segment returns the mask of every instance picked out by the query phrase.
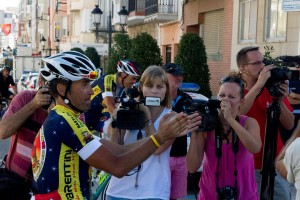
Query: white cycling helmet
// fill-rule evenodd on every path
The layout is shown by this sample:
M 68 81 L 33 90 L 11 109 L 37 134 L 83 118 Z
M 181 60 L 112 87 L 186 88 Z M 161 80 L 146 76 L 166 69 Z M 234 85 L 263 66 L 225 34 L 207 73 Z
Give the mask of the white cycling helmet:
M 88 57 L 83 54 L 76 51 L 65 51 L 47 58 L 42 59 L 44 63 L 44 67 L 39 70 L 41 74 L 48 82 L 56 78 L 60 78 L 73 81 L 77 81 L 82 79 L 87 78 L 91 80 L 97 79 L 100 75 L 102 70 L 96 69 L 94 65 Z
M 135 62 L 128 60 L 120 60 L 119 62 L 118 60 L 117 68 L 118 72 L 123 72 L 129 75 L 136 76 L 140 76 L 140 69 L 141 69 L 140 65 L 139 65 Z

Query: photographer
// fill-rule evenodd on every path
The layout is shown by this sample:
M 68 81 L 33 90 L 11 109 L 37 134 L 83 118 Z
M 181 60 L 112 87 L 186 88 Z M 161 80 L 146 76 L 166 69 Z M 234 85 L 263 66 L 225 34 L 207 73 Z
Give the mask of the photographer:
M 14 97 L 3 118 L 0 123 L 0 135 L 1 139 L 5 139 L 11 137 L 11 142 L 7 157 L 5 164 L 5 170 L 1 171 L 0 178 L 0 194 L 1 198 L 9 200 L 21 199 L 24 200 L 30 199 L 30 194 L 32 178 L 31 165 L 31 151 L 35 137 L 38 131 L 48 114 L 47 109 L 43 106 L 48 106 L 51 101 L 51 96 L 47 94 L 48 88 L 41 88 L 40 90 L 36 91 L 23 90 Z M 39 86 L 43 86 L 45 82 L 41 75 L 39 75 L 38 82 Z
M 158 199 L 169 200 L 170 194 L 171 181 L 169 163 L 170 147 L 174 139 L 167 141 L 157 149 L 153 155 L 152 155 L 139 166 L 130 172 L 124 177 L 120 179 L 112 177 L 109 184 L 107 192 L 107 200 L 116 199 Z M 171 110 L 171 100 L 170 91 L 168 80 L 166 74 L 162 68 L 158 66 L 149 66 L 144 72 L 141 77 L 140 83 L 141 99 L 144 97 L 146 102 L 147 97 L 160 98 L 160 103 L 156 106 L 146 106 L 139 103 L 138 107 L 144 114 L 145 118 L 143 122 L 145 126 L 143 130 L 126 130 L 124 140 L 124 144 L 130 144 L 142 138 L 153 137 L 152 134 L 155 133 L 162 119 L 169 112 L 173 117 L 177 114 Z M 200 123 L 198 114 L 189 115 L 191 121 L 195 123 L 192 126 Z M 114 128 L 112 134 L 118 134 L 118 130 Z M 119 142 L 116 138 L 113 142 Z M 117 122 L 120 120 L 118 117 Z
M 218 95 L 220 102 L 220 107 L 217 118 L 218 122 L 216 128 L 211 130 L 192 133 L 190 146 L 187 155 L 187 164 L 189 172 L 193 173 L 196 172 L 203 162 L 203 170 L 199 184 L 200 190 L 197 200 L 226 200 L 249 200 L 258 199 L 258 195 L 254 172 L 253 156 L 252 153 L 256 153 L 260 151 L 261 147 L 261 143 L 259 135 L 259 126 L 256 120 L 250 117 L 243 115 L 239 115 L 239 108 L 244 99 L 244 83 L 242 79 L 235 74 L 231 74 L 221 80 Z
M 290 130 L 294 124 L 294 117 L 291 111 L 292 109 L 287 99 L 288 91 L 288 87 L 286 81 L 280 84 L 279 89 L 281 96 L 279 97 L 272 97 L 265 85 L 267 81 L 271 76 L 271 70 L 275 68 L 273 65 L 265 66 L 263 62 L 263 57 L 258 47 L 245 47 L 238 52 L 236 58 L 237 63 L 240 73 L 241 73 L 246 84 L 245 93 L 246 94 L 244 103 L 241 106 L 240 113 L 245 114 L 256 119 L 258 121 L 260 128 L 260 138 L 264 147 L 264 145 L 267 111 L 268 106 L 273 102 L 273 98 L 277 98 L 280 105 L 281 114 L 279 119 L 280 123 L 285 129 Z M 290 199 L 290 190 L 288 182 L 279 176 L 275 176 L 274 199 L 283 199 L 287 200 Z M 263 155 L 263 148 L 258 153 L 254 154 L 254 158 L 255 164 L 257 184 L 260 192 L 260 185 L 261 177 L 260 170 L 262 169 Z M 277 142 L 277 153 L 279 153 L 283 146 L 283 143 L 279 133 L 278 135 Z

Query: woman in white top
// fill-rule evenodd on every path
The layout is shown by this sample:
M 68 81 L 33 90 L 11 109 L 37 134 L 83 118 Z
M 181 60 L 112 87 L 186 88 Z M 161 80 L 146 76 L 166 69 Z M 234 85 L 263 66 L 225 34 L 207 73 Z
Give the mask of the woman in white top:
M 166 200 L 170 198 L 170 174 L 169 161 L 170 147 L 173 141 L 174 140 L 166 142 L 157 149 L 156 152 L 135 169 L 126 176 L 120 179 L 115 177 L 111 178 L 107 192 L 107 200 L 141 199 L 155 199 Z M 172 112 L 171 107 L 171 99 L 168 80 L 166 74 L 162 68 L 157 66 L 149 66 L 144 72 L 141 77 L 139 89 L 143 97 L 159 97 L 161 102 L 160 106 L 149 106 L 139 105 L 139 109 L 145 112 L 145 126 L 143 130 L 126 130 L 125 135 L 123 140 L 124 144 L 129 144 L 139 139 L 152 136 L 151 135 L 158 127 L 160 120 L 165 114 Z M 120 141 L 120 133 L 114 130 L 111 134 L 112 141 Z M 197 119 L 199 121 L 200 117 L 196 117 Z

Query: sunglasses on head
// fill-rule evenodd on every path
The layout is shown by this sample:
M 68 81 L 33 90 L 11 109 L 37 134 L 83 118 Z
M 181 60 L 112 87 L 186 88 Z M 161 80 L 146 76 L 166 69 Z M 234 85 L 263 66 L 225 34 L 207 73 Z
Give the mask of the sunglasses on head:
M 244 88 L 244 82 L 241 78 L 229 76 L 222 78 L 219 83 L 219 85 L 221 85 L 225 83 L 235 83 L 239 85 L 243 88 Z

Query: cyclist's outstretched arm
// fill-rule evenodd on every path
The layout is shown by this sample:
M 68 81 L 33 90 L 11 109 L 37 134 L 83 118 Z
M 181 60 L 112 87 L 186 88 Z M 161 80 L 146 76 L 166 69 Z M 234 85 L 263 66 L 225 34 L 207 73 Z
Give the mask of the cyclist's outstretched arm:
M 9 109 L 0 122 L 0 137 L 1 139 L 5 139 L 13 135 L 24 123 L 37 109 L 44 105 L 48 105 L 51 101 L 51 96 L 48 94 L 42 94 L 42 92 L 48 90 L 44 88 L 38 91 L 38 92 L 32 100 L 32 101 L 27 104 L 15 113 L 11 113 Z M 18 98 L 22 98 L 21 96 L 17 96 L 12 100 L 14 101 L 18 101 Z M 8 108 L 13 110 L 13 107 Z
M 117 177 L 122 177 L 128 173 L 131 170 L 142 162 L 152 154 L 157 148 L 156 144 L 154 143 L 152 138 L 148 138 L 139 141 L 134 145 L 126 146 L 121 146 L 110 141 L 102 139 L 101 141 L 102 145 L 90 156 L 85 161 L 96 168 L 101 169 Z M 189 128 L 190 122 L 185 114 L 181 113 L 168 120 L 169 114 L 165 115 L 162 119 L 157 132 L 153 135 L 158 144 L 162 145 L 166 140 L 174 138 L 181 133 L 187 131 Z
M 104 102 L 111 116 L 112 115 L 113 115 L 116 108 L 116 107 L 115 103 L 116 105 L 114 98 L 111 96 L 108 96 L 104 97 Z

